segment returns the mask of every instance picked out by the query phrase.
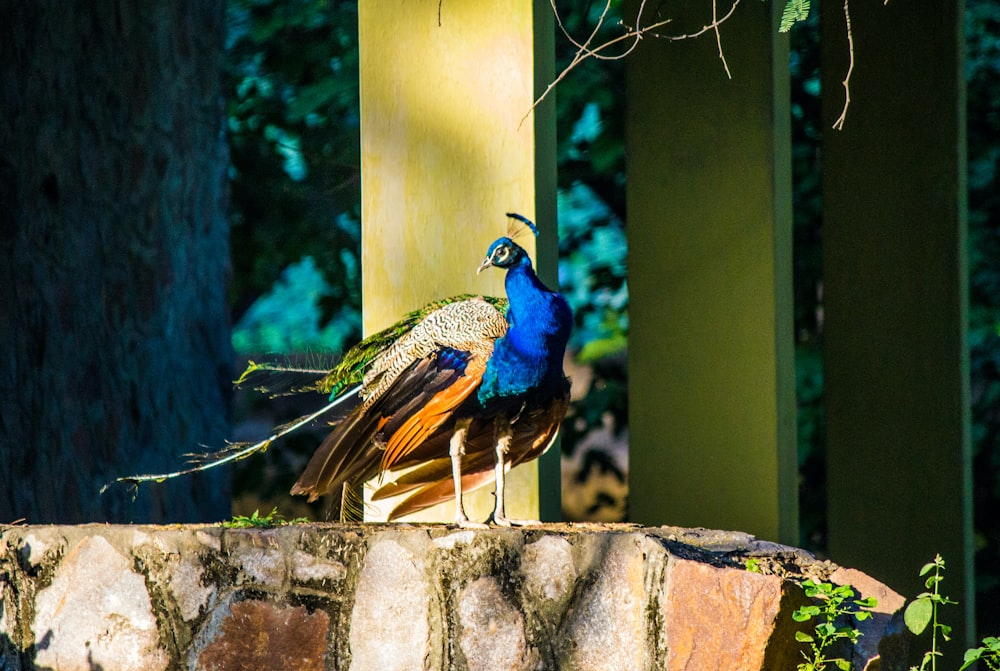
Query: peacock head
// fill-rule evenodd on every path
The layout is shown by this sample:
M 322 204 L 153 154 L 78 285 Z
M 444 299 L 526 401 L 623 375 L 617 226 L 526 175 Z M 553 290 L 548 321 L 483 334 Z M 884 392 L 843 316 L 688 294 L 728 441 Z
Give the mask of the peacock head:
M 508 269 L 523 263 L 531 265 L 530 258 L 525 250 L 511 239 L 517 234 L 508 229 L 508 235 L 500 238 L 493 242 L 488 249 L 486 258 L 476 271 L 479 273 L 491 266 L 503 269 Z M 507 213 L 507 217 L 514 221 L 524 224 L 537 237 L 538 229 L 532 221 L 522 215 L 515 213 Z
M 523 263 L 531 263 L 526 251 L 511 239 L 507 237 L 501 237 L 492 243 L 488 249 L 486 257 L 478 269 L 478 273 L 491 266 L 503 269 L 508 269 Z

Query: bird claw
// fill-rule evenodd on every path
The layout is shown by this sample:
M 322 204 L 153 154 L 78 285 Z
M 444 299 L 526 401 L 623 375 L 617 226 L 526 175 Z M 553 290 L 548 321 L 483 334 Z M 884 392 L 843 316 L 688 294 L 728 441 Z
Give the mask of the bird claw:
M 541 521 L 534 520 L 509 519 L 502 515 L 497 516 L 494 512 L 487 520 L 486 525 L 493 525 L 506 528 L 527 526 L 540 525 Z
M 470 520 L 463 510 L 459 510 L 456 514 L 454 523 L 457 527 L 465 529 L 483 529 L 488 528 L 488 524 L 484 523 L 476 522 Z
M 476 522 L 466 519 L 462 520 L 456 519 L 455 523 L 459 528 L 466 529 L 485 529 L 489 528 L 489 525 L 485 523 Z

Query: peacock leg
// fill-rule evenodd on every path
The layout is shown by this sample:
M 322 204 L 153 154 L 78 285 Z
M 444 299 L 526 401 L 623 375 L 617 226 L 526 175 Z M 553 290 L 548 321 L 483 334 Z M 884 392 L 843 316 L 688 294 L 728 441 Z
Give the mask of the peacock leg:
M 481 524 L 470 521 L 464 509 L 462 493 L 462 482 L 461 459 L 465 452 L 465 442 L 468 429 L 471 423 L 471 419 L 464 419 L 456 421 L 456 426 L 449 443 L 449 454 L 451 458 L 452 471 L 455 493 L 455 501 L 456 505 L 455 518 L 456 525 L 465 528 L 486 526 Z
M 495 508 L 487 522 L 506 527 L 517 526 L 536 525 L 541 523 L 536 520 L 528 520 L 508 519 L 505 514 L 505 474 L 506 456 L 509 451 L 513 437 L 513 427 L 509 419 L 503 416 L 498 416 L 495 420 L 495 488 Z
M 509 527 L 513 524 L 505 517 L 505 457 L 508 452 L 513 435 L 512 427 L 504 415 L 500 415 L 495 418 L 494 425 L 495 455 L 495 509 L 486 522 L 502 526 Z

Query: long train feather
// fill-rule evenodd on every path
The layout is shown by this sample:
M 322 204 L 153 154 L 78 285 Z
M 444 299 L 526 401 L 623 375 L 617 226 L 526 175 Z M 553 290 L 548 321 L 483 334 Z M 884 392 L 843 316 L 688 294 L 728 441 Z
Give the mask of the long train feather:
M 237 380 L 232 383 L 238 388 L 250 385 L 256 391 L 267 394 L 272 398 L 303 393 L 323 391 L 324 380 L 335 364 L 318 360 L 312 365 L 307 361 L 303 366 L 289 361 L 282 362 L 272 361 L 261 362 L 249 360 L 246 368 Z
M 266 439 L 235 450 L 225 450 L 207 456 L 210 461 L 188 468 L 161 474 L 145 474 L 120 477 L 102 487 L 99 493 L 103 493 L 112 485 L 118 483 L 125 483 L 136 486 L 144 482 L 162 482 L 168 479 L 179 477 L 210 469 L 228 463 L 246 458 L 259 451 L 266 450 L 272 442 L 311 422 L 357 394 L 360 387 L 355 388 L 343 394 L 318 410 L 283 426 Z

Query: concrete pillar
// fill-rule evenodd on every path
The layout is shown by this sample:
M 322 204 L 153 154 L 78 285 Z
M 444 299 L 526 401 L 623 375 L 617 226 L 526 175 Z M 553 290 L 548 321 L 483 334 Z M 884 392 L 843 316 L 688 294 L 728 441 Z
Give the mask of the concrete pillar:
M 537 254 L 529 235 L 520 239 L 532 255 L 544 281 L 553 287 L 556 278 L 557 234 L 555 199 L 555 117 L 551 100 L 530 114 L 533 98 L 553 77 L 551 8 L 539 0 L 512 0 L 484 3 L 425 0 L 362 0 L 359 5 L 362 177 L 362 266 L 365 333 L 388 326 L 406 312 L 432 300 L 464 292 L 503 295 L 503 275 L 499 272 L 475 273 L 491 241 L 507 232 L 506 211 L 519 212 L 536 220 L 541 230 Z M 512 472 L 507 511 L 511 517 L 539 517 L 538 464 L 528 464 Z M 558 453 L 553 453 L 545 470 L 556 478 L 545 477 L 542 517 L 557 519 L 559 507 Z M 471 517 L 484 519 L 493 506 L 491 489 L 466 501 Z M 453 520 L 453 505 L 425 512 L 421 519 Z M 379 513 L 370 507 L 365 517 L 377 520 Z
M 779 3 L 742 3 L 720 28 L 722 48 L 733 78 L 727 78 L 713 32 L 680 42 L 646 38 L 627 62 L 628 108 L 626 121 L 630 306 L 629 390 L 630 414 L 630 514 L 632 522 L 740 529 L 774 541 L 798 542 L 794 379 L 787 36 L 777 34 Z M 658 33 L 684 34 L 711 23 L 711 3 L 686 9 Z
M 944 621 L 956 625 L 955 645 L 971 642 L 973 610 L 967 328 L 967 288 L 963 1 L 932 3 L 849 3 L 855 60 L 850 82 L 851 102 L 842 131 L 824 130 L 823 152 L 825 345 L 828 463 L 829 547 L 834 561 L 856 565 L 909 597 L 924 589 L 918 570 L 940 552 L 948 564 L 944 591 L 963 603 L 942 613 Z M 824 124 L 828 130 L 842 111 L 849 54 L 843 2 L 822 4 Z

